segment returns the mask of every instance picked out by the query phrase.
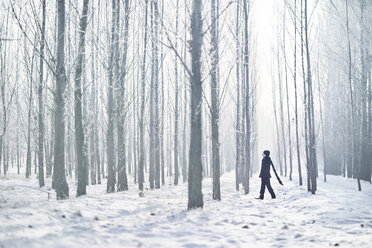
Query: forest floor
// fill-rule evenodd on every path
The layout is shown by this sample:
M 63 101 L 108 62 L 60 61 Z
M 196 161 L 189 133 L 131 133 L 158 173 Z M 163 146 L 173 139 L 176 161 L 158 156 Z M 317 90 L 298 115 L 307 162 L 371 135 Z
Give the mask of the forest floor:
M 352 247 L 372 247 L 372 184 L 362 182 L 363 191 L 358 193 L 356 180 L 329 175 L 327 184 L 320 179 L 317 194 L 313 195 L 307 192 L 305 186 L 298 186 L 297 179 L 290 181 L 284 177 L 284 187 L 279 185 L 274 177 L 271 182 L 278 198 L 273 201 L 267 193 L 264 201 L 253 199 L 258 196 L 260 179 L 255 174 L 251 180 L 251 193 L 247 195 L 235 190 L 234 172 L 223 174 L 221 179 L 222 191 L 222 202 L 212 200 L 211 179 L 203 179 L 204 209 L 200 210 L 187 211 L 187 183 L 177 186 L 167 185 L 158 190 L 145 190 L 144 197 L 139 197 L 137 187 L 131 182 L 129 192 L 105 194 L 106 180 L 100 185 L 88 186 L 86 196 L 75 198 L 76 186 L 69 179 L 70 196 L 69 200 L 57 201 L 53 192 L 49 201 L 46 193 L 27 187 L 38 188 L 37 178 L 25 180 L 23 175 L 10 174 L 0 179 L 0 248 L 23 247 L 185 247 L 327 247 L 331 246 Z M 46 185 L 52 184 L 49 178 Z

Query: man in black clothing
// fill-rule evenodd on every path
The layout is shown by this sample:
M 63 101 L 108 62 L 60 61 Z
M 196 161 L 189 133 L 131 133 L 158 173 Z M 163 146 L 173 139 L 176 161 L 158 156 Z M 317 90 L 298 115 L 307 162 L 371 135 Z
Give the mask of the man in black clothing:
M 275 199 L 276 197 L 274 192 L 271 186 L 270 181 L 271 176 L 270 173 L 270 169 L 272 162 L 270 156 L 269 158 L 270 152 L 271 151 L 265 150 L 262 155 L 263 155 L 262 164 L 260 173 L 259 177 L 261 178 L 261 184 L 260 197 L 256 199 L 264 199 L 265 186 L 267 187 L 269 192 L 271 195 L 272 199 Z

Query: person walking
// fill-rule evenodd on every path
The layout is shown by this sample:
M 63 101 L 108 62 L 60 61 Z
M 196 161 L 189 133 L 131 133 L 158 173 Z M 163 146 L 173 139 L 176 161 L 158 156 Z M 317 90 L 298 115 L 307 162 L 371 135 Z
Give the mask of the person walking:
M 266 150 L 265 150 L 262 155 L 263 156 L 260 174 L 259 176 L 261 179 L 261 185 L 260 194 L 259 198 L 255 198 L 263 200 L 264 198 L 265 188 L 266 186 L 268 190 L 271 195 L 272 199 L 274 199 L 277 197 L 276 196 L 271 186 L 270 181 L 271 176 L 270 173 L 270 168 L 272 164 L 272 162 L 270 156 L 270 151 Z

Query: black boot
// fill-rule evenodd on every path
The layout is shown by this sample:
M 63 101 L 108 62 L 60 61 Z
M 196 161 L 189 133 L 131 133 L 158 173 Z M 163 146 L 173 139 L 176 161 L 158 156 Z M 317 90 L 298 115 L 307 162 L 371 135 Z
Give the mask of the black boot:
M 263 200 L 265 198 L 261 195 L 257 198 L 254 199 L 258 199 Z

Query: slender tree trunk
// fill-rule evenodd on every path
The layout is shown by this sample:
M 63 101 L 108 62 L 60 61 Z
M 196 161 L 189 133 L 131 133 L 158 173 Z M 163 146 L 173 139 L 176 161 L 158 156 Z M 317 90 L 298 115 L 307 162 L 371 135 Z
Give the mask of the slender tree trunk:
M 32 79 L 30 79 L 30 92 L 28 100 L 28 108 L 27 127 L 27 145 L 26 164 L 26 178 L 30 178 L 31 174 L 31 122 L 32 94 Z M 4 161 L 4 176 L 6 173 L 5 158 Z M 5 150 L 6 152 L 5 145 L 5 141 L 4 144 L 4 159 L 5 157 Z
M 308 115 L 308 119 L 309 127 L 308 125 L 309 135 L 309 154 L 308 167 L 310 172 L 311 190 L 312 194 L 315 194 L 316 188 L 317 187 L 316 182 L 316 151 L 315 136 L 313 103 L 312 82 L 311 66 L 310 59 L 309 43 L 308 32 L 308 17 L 307 4 L 307 0 L 305 0 L 304 5 L 304 23 L 305 23 L 304 27 L 305 43 L 307 66 L 307 76 L 308 98 L 308 109 L 307 113 Z
M 143 190 L 144 176 L 145 151 L 144 136 L 144 119 L 145 103 L 145 99 L 146 77 L 146 64 L 147 42 L 147 33 L 148 27 L 147 23 L 148 13 L 148 0 L 145 0 L 146 7 L 145 16 L 145 26 L 144 43 L 142 67 L 141 76 L 141 107 L 139 123 L 140 129 L 140 146 L 139 163 L 138 174 L 139 190 Z
M 278 46 L 277 64 L 278 66 L 278 74 L 279 94 L 279 107 L 280 123 L 281 133 L 283 152 L 284 171 L 284 175 L 286 178 L 287 174 L 287 163 L 286 144 L 285 133 L 284 114 L 283 103 L 282 76 L 280 57 L 280 43 L 279 32 L 278 34 L 277 40 Z M 278 31 L 280 26 L 278 23 Z M 281 156 L 281 154 L 278 155 Z
M 183 71 L 184 75 L 184 81 L 183 79 L 184 85 L 184 109 L 183 130 L 183 154 L 182 175 L 184 184 L 186 182 L 188 177 L 187 170 L 187 130 L 186 132 L 187 124 L 187 108 L 188 104 L 186 104 L 188 101 L 187 97 L 188 93 L 187 76 L 186 68 L 185 67 Z M 187 56 L 186 52 L 188 46 L 184 45 L 183 53 L 183 57 L 185 61 L 187 60 Z M 187 40 L 187 26 L 185 23 L 184 30 L 184 40 Z M 184 16 L 187 16 L 187 6 L 185 3 L 184 12 Z
M 304 16 L 303 18 L 304 12 L 303 10 L 304 0 L 301 0 L 301 19 L 300 17 L 301 25 L 300 33 L 301 41 L 301 60 L 303 79 L 304 99 L 304 116 L 305 122 L 304 120 L 305 132 L 304 130 L 305 136 L 305 148 L 306 158 L 307 178 L 307 190 L 310 191 L 310 186 L 311 188 L 310 181 L 310 175 L 311 173 L 309 165 L 309 144 L 308 139 L 309 141 L 308 132 L 308 118 L 307 97 L 306 74 L 305 70 L 304 51 Z
M 178 163 L 179 159 L 178 154 L 178 134 L 179 114 L 178 97 L 179 97 L 178 76 L 178 62 L 177 55 L 175 55 L 175 110 L 174 131 L 174 170 L 175 168 L 174 175 L 174 184 L 178 186 L 179 168 Z M 177 0 L 176 5 L 176 33 L 175 50 L 178 51 L 178 36 L 179 16 L 179 0 Z
M 108 98 L 107 112 L 108 116 L 107 139 L 107 168 L 108 172 L 107 187 L 107 193 L 115 192 L 116 177 L 115 166 L 115 156 L 114 127 L 114 95 L 113 91 L 114 83 L 114 75 L 113 70 L 114 64 L 118 62 L 117 50 L 118 36 L 117 32 L 119 32 L 118 28 L 119 12 L 119 1 L 113 0 L 112 3 L 112 18 L 111 37 L 111 41 L 109 55 L 108 80 Z
M 81 80 L 83 71 L 83 67 L 85 55 L 85 35 L 87 26 L 87 22 L 88 16 L 87 16 L 89 0 L 84 0 L 83 5 L 83 9 L 82 14 L 80 20 L 79 37 L 79 41 L 78 54 L 77 61 L 75 69 L 75 136 L 76 152 L 78 171 L 78 177 L 77 196 L 84 195 L 86 194 L 87 176 L 87 164 L 86 159 L 83 148 L 84 144 L 84 131 L 83 126 L 82 103 L 82 93 Z
M 349 13 L 348 0 L 345 0 L 346 23 L 347 40 L 348 48 L 348 79 L 350 98 L 351 112 L 351 116 L 352 126 L 350 135 L 351 137 L 351 151 L 349 151 L 350 155 L 349 155 L 351 158 L 348 163 L 347 170 L 348 177 L 352 177 L 353 163 L 354 159 L 353 158 L 356 154 L 356 148 L 355 129 L 354 131 L 355 123 L 355 117 L 353 93 L 352 80 L 352 55 L 350 38 L 349 17 Z
M 155 152 L 154 157 L 155 161 L 155 188 L 160 189 L 160 177 L 161 173 L 160 168 L 160 137 L 159 132 L 160 128 L 159 123 L 159 17 L 158 4 L 158 0 L 154 0 L 154 20 L 155 44 L 154 72 L 155 76 L 154 99 L 155 103 L 154 118 L 154 142 Z
M 202 96 L 201 67 L 202 28 L 202 20 L 201 16 L 202 2 L 201 0 L 193 0 L 193 7 L 191 21 L 191 36 L 192 40 L 191 61 L 192 66 L 191 85 L 191 115 L 190 119 L 191 123 L 189 159 L 189 167 L 188 190 L 188 209 L 203 208 L 202 181 L 202 162 L 201 158 L 202 138 L 201 116 Z
M 246 136 L 245 143 L 245 158 L 246 166 L 244 176 L 245 183 L 244 184 L 245 194 L 249 193 L 249 177 L 251 158 L 250 151 L 251 153 L 250 144 L 251 140 L 250 135 L 251 137 L 250 116 L 250 83 L 249 78 L 250 80 L 249 63 L 249 33 L 248 29 L 249 23 L 249 10 L 250 12 L 249 0 L 244 0 L 244 6 L 243 4 L 244 10 L 244 72 L 245 94 L 245 131 Z
M 57 52 L 56 59 L 57 63 L 56 74 L 56 91 L 54 96 L 55 104 L 55 112 L 54 131 L 55 135 L 54 150 L 53 186 L 56 191 L 58 200 L 62 200 L 69 197 L 69 188 L 66 181 L 65 170 L 65 116 L 64 118 L 65 110 L 65 104 L 64 95 L 66 87 L 66 75 L 64 63 L 65 58 L 65 54 L 64 50 L 65 46 L 65 0 L 58 0 L 57 4 L 58 28 Z
M 46 0 L 42 0 L 42 21 L 41 30 L 40 53 L 39 65 L 40 69 L 39 75 L 38 96 L 38 103 L 39 107 L 38 118 L 38 132 L 39 130 L 38 139 L 38 156 L 39 178 L 38 176 L 39 182 L 39 187 L 45 186 L 44 177 L 44 111 L 43 96 L 44 66 L 44 54 L 45 40 L 46 18 Z
M 236 137 L 236 154 L 235 177 L 235 183 L 237 192 L 239 189 L 240 179 L 241 171 L 240 173 L 241 153 L 241 143 L 240 136 L 241 138 L 240 122 L 241 124 L 240 116 L 241 112 L 240 107 L 241 102 L 240 97 L 240 58 L 241 54 L 240 41 L 239 39 L 240 35 L 239 25 L 240 19 L 240 0 L 237 0 L 236 11 L 236 28 L 235 32 L 236 38 L 236 78 L 237 82 L 236 97 L 237 95 L 236 104 L 236 131 L 235 129 Z
M 32 157 L 31 159 L 32 154 L 31 147 L 31 123 L 32 105 L 33 93 L 32 76 L 32 72 L 30 72 L 29 87 L 28 108 L 27 129 L 27 144 L 26 165 L 26 178 L 29 178 L 31 175 L 31 163 Z M 4 176 L 6 173 L 6 162 L 5 158 L 6 152 L 6 142 L 4 142 L 4 149 L 3 153 L 4 159 Z M 31 65 L 31 71 L 33 68 L 33 58 L 32 56 L 32 61 L 30 61 Z M 26 51 L 26 47 L 25 45 L 25 49 Z
M 284 60 L 285 78 L 286 96 L 287 110 L 288 140 L 289 161 L 289 180 L 292 180 L 292 173 L 293 169 L 292 158 L 292 149 L 291 128 L 291 120 L 289 108 L 289 96 L 288 81 L 287 64 L 286 43 L 286 17 L 285 19 L 286 14 L 286 10 L 284 7 L 283 28 L 283 52 Z M 287 5 L 287 1 L 285 1 L 285 5 Z
M 293 72 L 294 82 L 295 104 L 295 113 L 296 133 L 296 143 L 297 157 L 298 167 L 299 181 L 299 185 L 303 185 L 302 181 L 301 160 L 300 150 L 299 139 L 299 133 L 298 112 L 298 104 L 297 83 L 297 0 L 294 0 L 294 68 Z
M 211 68 L 211 121 L 212 131 L 212 157 L 213 179 L 213 200 L 221 200 L 220 185 L 220 156 L 219 133 L 219 93 L 218 62 L 218 38 L 217 21 L 216 11 L 218 8 L 218 1 L 216 6 L 216 0 L 212 0 L 211 3 L 211 47 L 212 45 L 211 52 L 212 63 Z
M 96 127 L 97 123 L 96 100 L 96 92 L 97 88 L 96 87 L 95 60 L 96 56 L 95 49 L 96 45 L 94 36 L 92 36 L 91 43 L 91 79 L 92 83 L 91 87 L 90 104 L 90 122 L 89 126 L 90 132 L 89 138 L 90 148 L 90 165 L 91 169 L 90 172 L 91 184 L 94 185 L 96 184 L 97 174 L 97 162 L 96 145 L 98 145 L 96 142 Z M 92 11 L 92 18 L 91 22 L 92 30 L 94 30 L 94 18 L 95 10 L 93 6 Z
M 362 125 L 361 148 L 361 162 L 358 169 L 357 178 L 359 180 L 361 179 L 366 181 L 371 182 L 371 170 L 369 157 L 369 153 L 372 152 L 367 148 L 371 148 L 369 144 L 371 141 L 368 137 L 368 110 L 367 106 L 368 100 L 368 94 L 367 61 L 367 48 L 366 44 L 368 42 L 365 37 L 366 36 L 365 31 L 366 27 L 364 14 L 366 7 L 366 0 L 359 0 L 360 10 L 360 51 L 361 73 L 361 103 Z M 361 190 L 360 184 L 358 181 L 358 189 Z
M 122 64 L 122 69 L 119 80 L 118 84 L 119 92 L 117 100 L 117 106 L 118 118 L 117 122 L 118 144 L 118 182 L 117 187 L 118 191 L 124 191 L 128 190 L 128 183 L 126 169 L 126 162 L 125 158 L 126 154 L 125 145 L 125 135 L 124 131 L 126 118 L 125 117 L 126 113 L 125 100 L 125 85 L 126 75 L 127 53 L 128 47 L 129 25 L 129 0 L 125 0 L 125 8 L 124 12 L 125 17 L 124 30 L 124 38 Z
M 155 50 L 156 42 L 154 32 L 155 34 L 154 27 L 154 3 L 155 2 L 151 1 L 150 6 L 150 23 L 151 31 L 150 35 L 151 41 L 151 72 L 150 95 L 150 102 L 149 113 L 150 119 L 149 117 L 150 132 L 149 137 L 150 135 L 149 158 L 149 177 L 150 189 L 154 189 L 155 185 L 155 138 L 154 109 L 155 105 L 154 101 L 155 81 L 155 55 L 156 57 Z
M 160 59 L 161 57 L 161 123 L 160 136 L 161 140 L 160 141 L 161 171 L 161 177 L 162 185 L 165 185 L 165 166 L 164 145 L 164 107 L 165 105 L 164 100 L 165 102 L 164 95 L 164 58 L 163 47 L 165 46 L 161 46 Z M 162 0 L 162 4 L 161 5 L 162 7 L 161 20 L 163 20 L 164 14 L 164 0 Z M 163 27 L 161 30 L 161 41 L 163 44 Z

